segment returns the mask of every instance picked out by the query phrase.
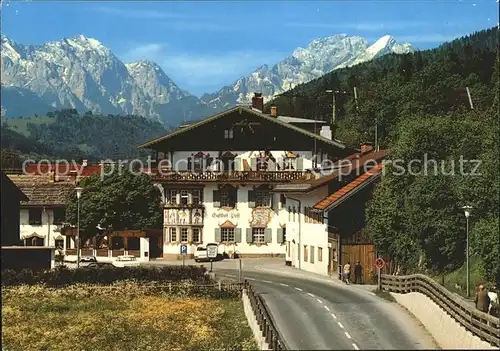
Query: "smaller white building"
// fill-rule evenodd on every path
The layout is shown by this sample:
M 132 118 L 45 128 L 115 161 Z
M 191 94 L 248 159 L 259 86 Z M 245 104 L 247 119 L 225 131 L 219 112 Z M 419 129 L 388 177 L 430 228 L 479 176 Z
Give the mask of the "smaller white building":
M 363 213 L 366 206 L 366 197 L 352 197 L 357 193 L 380 178 L 382 169 L 382 160 L 386 152 L 376 152 L 364 149 L 360 154 L 352 155 L 349 159 L 357 161 L 352 163 L 349 172 L 344 172 L 340 169 L 332 174 L 318 179 L 287 184 L 277 185 L 274 191 L 280 192 L 285 196 L 289 217 L 286 227 L 286 263 L 294 267 L 319 274 L 335 276 L 339 275 L 342 265 L 348 261 L 352 263 L 359 260 L 368 272 L 373 263 L 375 256 L 375 252 L 370 250 L 368 255 L 363 253 L 362 246 L 345 237 L 345 233 L 337 228 L 338 223 L 347 223 L 354 227 L 363 223 L 364 218 L 352 218 L 350 209 L 343 212 L 332 211 L 348 201 Z M 368 280 L 368 275 L 363 273 L 364 280 Z M 353 204 L 351 198 L 361 202 Z M 359 216 L 358 211 L 353 216 Z
M 75 186 L 74 182 L 71 177 L 61 178 L 56 181 L 53 175 L 49 176 L 33 175 L 8 175 L 15 185 L 19 187 L 28 198 L 28 201 L 21 202 L 20 213 L 20 231 L 19 244 L 25 246 L 37 246 L 54 247 L 64 249 L 69 246 L 61 232 L 62 226 L 65 221 L 66 205 L 67 199 L 70 193 L 74 190 Z

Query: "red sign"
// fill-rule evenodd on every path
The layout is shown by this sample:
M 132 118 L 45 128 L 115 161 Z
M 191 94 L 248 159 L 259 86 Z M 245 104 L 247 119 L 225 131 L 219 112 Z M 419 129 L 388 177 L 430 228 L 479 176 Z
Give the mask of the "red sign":
M 385 261 L 381 258 L 377 258 L 375 262 L 375 264 L 378 269 L 382 269 L 385 265 Z

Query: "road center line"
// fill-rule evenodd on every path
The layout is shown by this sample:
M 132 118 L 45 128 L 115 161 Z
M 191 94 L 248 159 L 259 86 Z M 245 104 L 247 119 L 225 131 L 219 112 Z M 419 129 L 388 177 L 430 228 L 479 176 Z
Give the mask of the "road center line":
M 280 283 L 281 286 L 288 286 L 288 284 Z
M 372 294 L 374 296 L 376 296 L 376 294 L 372 292 L 369 293 Z
M 309 296 L 314 297 L 314 295 L 310 293 L 307 293 Z
M 334 319 L 337 319 L 336 315 L 332 313 L 331 314 Z
M 254 281 L 257 279 L 253 278 L 247 278 L 245 279 Z
M 349 339 L 351 339 L 351 337 L 349 333 L 347 332 L 345 332 L 346 337 Z
M 324 308 L 328 311 L 330 311 L 329 307 L 325 305 Z
M 322 304 L 323 302 L 319 299 L 317 299 L 318 303 Z
M 237 277 L 235 275 L 225 274 L 225 276 L 232 277 Z
M 299 291 L 304 291 L 300 288 L 296 287 L 294 288 Z
M 342 322 L 338 322 L 339 327 L 343 329 L 344 329 L 344 326 L 340 323 Z
M 266 280 L 262 280 L 262 282 L 269 283 L 273 283 L 270 281 Z
M 355 350 L 359 350 L 358 346 L 354 343 L 351 345 L 353 346 Z

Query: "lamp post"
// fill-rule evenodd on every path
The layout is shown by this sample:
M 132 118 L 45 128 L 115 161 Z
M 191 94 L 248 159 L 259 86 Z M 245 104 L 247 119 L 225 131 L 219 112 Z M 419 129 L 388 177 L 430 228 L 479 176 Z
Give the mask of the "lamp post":
M 77 200 L 77 233 L 76 237 L 77 259 L 77 268 L 79 268 L 80 264 L 80 199 L 82 192 L 83 188 L 79 187 L 75 188 Z
M 466 219 L 466 291 L 467 297 L 470 297 L 470 281 L 469 260 L 469 218 L 472 208 L 472 207 L 467 205 L 462 207 L 462 210 L 463 208 Z

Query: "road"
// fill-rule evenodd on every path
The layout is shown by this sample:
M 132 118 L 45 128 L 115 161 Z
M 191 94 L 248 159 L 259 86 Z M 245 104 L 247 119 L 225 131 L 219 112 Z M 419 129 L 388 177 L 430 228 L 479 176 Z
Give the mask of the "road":
M 382 350 L 399 349 L 436 349 L 436 345 L 429 333 L 405 310 L 396 303 L 387 301 L 366 290 L 333 282 L 328 278 L 319 276 L 309 279 L 308 274 L 288 267 L 281 267 L 284 274 L 259 271 L 256 267 L 247 267 L 243 274 L 245 279 L 250 281 L 255 291 L 261 294 L 268 306 L 277 328 L 290 350 L 313 350 L 338 349 L 349 350 L 378 349 Z M 220 265 L 213 268 L 217 275 L 231 279 L 238 279 L 238 271 L 235 264 L 229 265 Z

